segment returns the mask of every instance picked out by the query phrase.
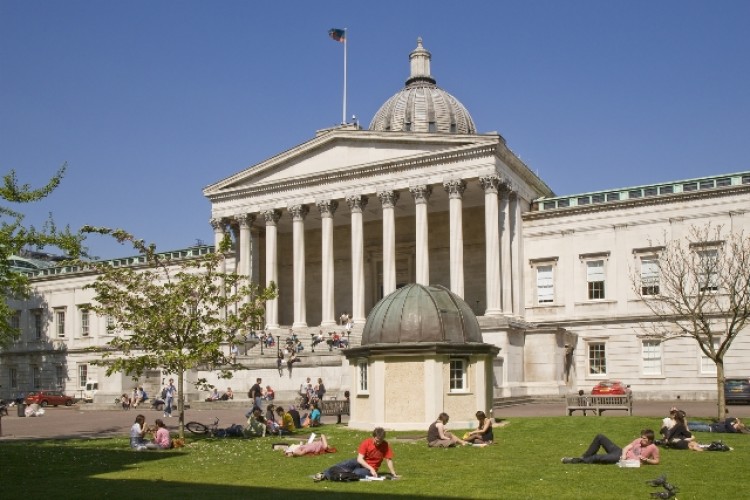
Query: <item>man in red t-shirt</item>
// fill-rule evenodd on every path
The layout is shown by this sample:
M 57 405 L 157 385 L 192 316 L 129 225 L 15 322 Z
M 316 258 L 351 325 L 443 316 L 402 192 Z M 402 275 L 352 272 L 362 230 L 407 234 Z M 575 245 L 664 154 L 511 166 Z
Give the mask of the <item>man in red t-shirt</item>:
M 323 480 L 331 479 L 331 473 L 335 470 L 344 470 L 348 472 L 352 472 L 363 478 L 370 476 L 377 477 L 377 472 L 384 459 L 389 469 L 392 478 L 398 478 L 393 465 L 393 452 L 387 441 L 385 441 L 385 429 L 378 427 L 373 430 L 372 437 L 364 440 L 358 447 L 358 454 L 356 459 L 350 459 L 335 465 L 314 476 L 315 482 Z

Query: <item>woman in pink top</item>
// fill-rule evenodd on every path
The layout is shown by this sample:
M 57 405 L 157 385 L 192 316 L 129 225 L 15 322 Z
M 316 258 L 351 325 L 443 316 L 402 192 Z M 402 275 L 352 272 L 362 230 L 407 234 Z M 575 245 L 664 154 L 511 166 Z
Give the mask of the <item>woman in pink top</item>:
M 169 431 L 166 427 L 162 419 L 156 419 L 155 421 L 157 428 L 154 439 L 154 441 L 160 449 L 168 449 L 172 448 L 172 441 L 170 436 Z

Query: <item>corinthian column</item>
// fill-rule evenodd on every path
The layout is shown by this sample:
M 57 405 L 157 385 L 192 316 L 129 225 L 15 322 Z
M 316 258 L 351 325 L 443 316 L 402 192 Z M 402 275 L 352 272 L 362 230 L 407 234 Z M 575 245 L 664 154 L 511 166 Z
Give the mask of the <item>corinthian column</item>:
M 462 197 L 465 190 L 466 184 L 462 179 L 445 181 L 444 187 L 449 196 L 449 206 L 450 232 L 449 239 L 450 249 L 449 253 L 450 263 L 450 286 L 452 292 L 462 298 L 464 297 L 463 242 L 462 215 Z
M 523 209 L 523 200 L 516 191 L 511 198 L 512 204 L 512 260 L 513 290 L 513 311 L 516 316 L 525 316 L 524 298 L 525 296 L 524 289 L 524 283 L 522 277 L 523 255 L 522 232 L 522 221 L 521 217 Z
M 226 235 L 226 221 L 222 219 L 211 219 L 210 222 L 214 231 L 214 240 L 215 250 L 218 254 L 221 248 L 221 245 Z M 220 263 L 219 271 L 222 275 L 226 273 L 226 260 L 224 257 Z M 224 280 L 222 279 L 220 284 L 222 296 L 226 296 L 226 291 L 224 285 Z M 221 310 L 220 315 L 223 319 L 227 313 Z
M 317 206 L 320 212 L 321 217 L 322 265 L 321 263 L 322 279 L 321 278 L 322 292 L 321 299 L 322 305 L 322 316 L 321 326 L 332 326 L 336 325 L 334 305 L 334 262 L 333 239 L 333 217 L 338 205 L 337 200 L 322 200 L 317 202 Z
M 304 220 L 309 211 L 308 206 L 303 204 L 289 206 L 288 210 L 292 216 L 293 234 L 293 294 L 294 318 L 293 327 L 306 327 L 306 308 L 305 285 L 305 247 Z
M 396 290 L 395 246 L 395 220 L 394 209 L 399 197 L 398 191 L 389 190 L 377 193 L 383 208 L 383 297 Z
M 252 244 L 251 233 L 251 229 L 256 217 L 254 214 L 244 214 L 237 217 L 239 225 L 239 250 L 238 254 L 239 262 L 239 274 L 248 278 L 248 282 L 253 280 L 251 264 L 255 253 L 255 249 Z
M 346 198 L 346 200 L 351 212 L 351 237 L 352 259 L 352 320 L 356 323 L 365 323 L 365 308 L 364 261 L 363 238 L 363 226 L 362 213 L 368 202 L 368 198 L 363 195 L 351 195 Z
M 500 202 L 501 220 L 502 222 L 500 244 L 501 254 L 501 277 L 502 299 L 502 309 L 505 314 L 512 314 L 513 310 L 512 303 L 511 238 L 510 213 L 510 195 L 511 191 L 508 184 L 505 183 L 500 186 Z
M 266 226 L 266 286 L 270 286 L 273 281 L 278 287 L 278 258 L 277 254 L 278 250 L 277 237 L 277 225 L 282 213 L 278 210 L 269 210 L 263 213 Z M 276 328 L 279 326 L 278 313 L 278 296 L 266 302 L 266 325 L 271 328 Z
M 478 178 L 485 192 L 485 235 L 486 257 L 486 295 L 487 306 L 485 315 L 500 315 L 502 311 L 501 295 L 500 264 L 499 214 L 498 201 L 498 189 L 501 181 L 497 175 L 489 175 Z
M 431 186 L 427 185 L 420 185 L 409 188 L 415 202 L 415 220 L 416 224 L 415 235 L 416 243 L 415 247 L 416 255 L 416 283 L 427 286 L 430 284 L 429 269 L 429 252 L 427 204 L 432 190 Z

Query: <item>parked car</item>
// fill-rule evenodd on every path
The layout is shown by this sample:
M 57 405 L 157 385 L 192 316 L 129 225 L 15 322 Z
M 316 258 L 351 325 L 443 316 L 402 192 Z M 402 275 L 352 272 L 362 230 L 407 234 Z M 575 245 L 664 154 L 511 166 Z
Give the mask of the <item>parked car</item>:
M 28 393 L 24 401 L 27 405 L 36 403 L 44 407 L 49 406 L 47 405 L 57 406 L 61 405 L 70 406 L 75 403 L 75 399 L 62 393 L 63 392 L 51 390 L 49 391 L 36 391 Z
M 750 378 L 726 378 L 724 384 L 724 394 L 726 403 L 734 402 L 737 403 L 746 403 L 750 402 Z
M 624 395 L 630 392 L 629 386 L 624 384 L 620 381 L 616 380 L 603 380 L 593 387 L 591 394 L 594 395 Z

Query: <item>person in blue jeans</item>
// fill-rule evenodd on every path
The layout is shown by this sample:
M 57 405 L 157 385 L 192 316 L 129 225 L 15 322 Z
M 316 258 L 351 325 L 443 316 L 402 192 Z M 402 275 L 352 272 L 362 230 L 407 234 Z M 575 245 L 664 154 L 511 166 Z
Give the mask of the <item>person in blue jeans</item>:
M 640 460 L 641 464 L 657 465 L 660 461 L 660 455 L 658 447 L 654 443 L 654 431 L 649 429 L 645 429 L 640 432 L 640 437 L 629 444 L 625 448 L 621 448 L 615 444 L 605 436 L 601 434 L 596 435 L 594 439 L 588 448 L 581 457 L 564 457 L 561 463 L 570 464 L 613 464 L 617 463 L 621 460 Z M 602 447 L 606 453 L 599 454 L 598 452 Z
M 339 463 L 315 475 L 313 479 L 316 482 L 324 480 L 330 480 L 334 471 L 339 470 L 353 473 L 361 478 L 365 478 L 369 476 L 378 477 L 378 470 L 384 459 L 393 479 L 399 478 L 395 471 L 393 463 L 393 452 L 389 444 L 385 439 L 385 430 L 379 426 L 373 430 L 372 437 L 366 439 L 359 445 L 357 458 L 350 459 Z
M 172 412 L 173 402 L 176 395 L 176 388 L 174 384 L 174 380 L 170 378 L 168 384 L 165 389 L 165 396 L 164 417 L 172 417 Z
M 711 423 L 701 422 L 688 422 L 688 428 L 694 432 L 705 432 L 728 433 L 749 433 L 744 424 L 737 418 L 729 417 L 723 421 Z

